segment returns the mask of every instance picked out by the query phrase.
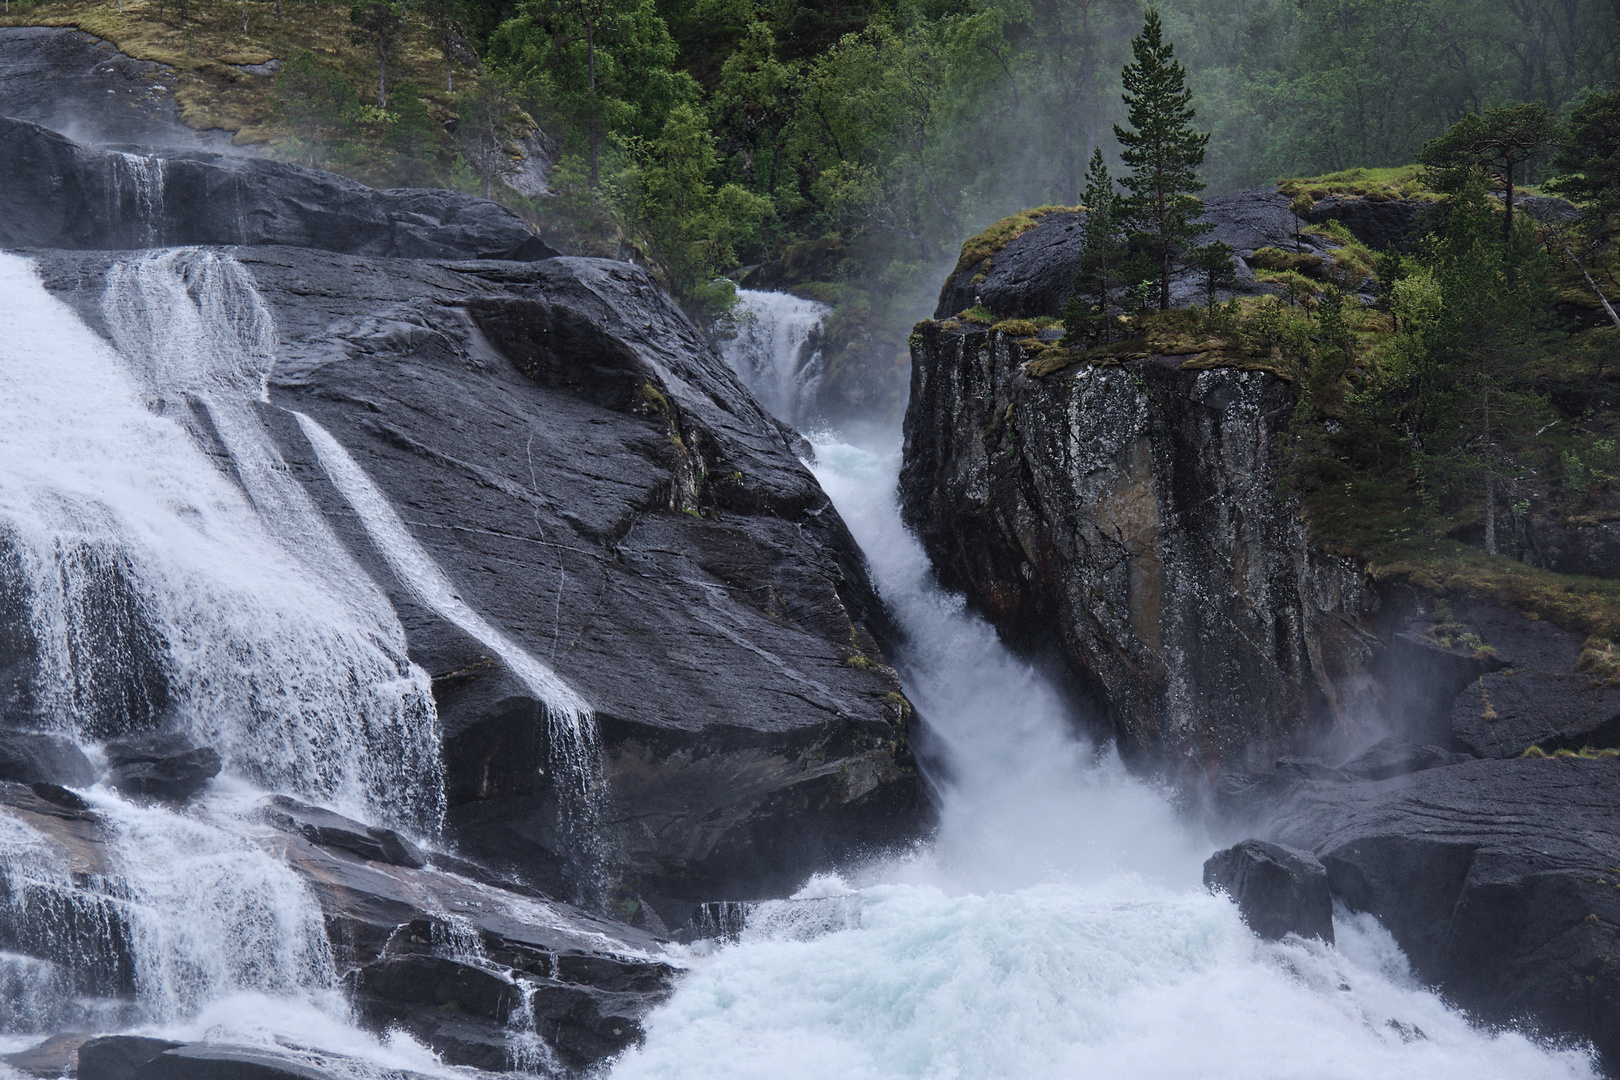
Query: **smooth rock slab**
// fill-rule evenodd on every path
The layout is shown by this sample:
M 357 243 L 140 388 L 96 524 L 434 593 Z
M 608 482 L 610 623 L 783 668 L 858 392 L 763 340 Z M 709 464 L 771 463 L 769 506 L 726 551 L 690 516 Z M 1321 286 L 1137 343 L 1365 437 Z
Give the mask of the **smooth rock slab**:
M 77 1048 L 77 1080 L 132 1080 L 140 1069 L 164 1052 L 182 1046 L 181 1042 L 140 1036 L 118 1035 L 90 1039 Z
M 80 748 L 67 737 L 40 733 L 0 734 L 0 779 L 29 784 L 48 784 L 66 787 L 86 787 L 95 781 L 96 771 Z
M 264 812 L 266 820 L 276 827 L 300 834 L 313 843 L 354 853 L 366 859 L 415 869 L 424 866 L 424 855 L 416 845 L 393 830 L 366 825 L 322 808 L 309 805 L 279 794 L 271 798 Z
M 1278 940 L 1290 933 L 1333 942 L 1332 905 L 1326 868 L 1310 852 L 1252 839 L 1212 855 L 1204 864 L 1203 881 L 1208 889 L 1224 891 L 1236 902 L 1247 924 L 1257 935 L 1268 940 Z

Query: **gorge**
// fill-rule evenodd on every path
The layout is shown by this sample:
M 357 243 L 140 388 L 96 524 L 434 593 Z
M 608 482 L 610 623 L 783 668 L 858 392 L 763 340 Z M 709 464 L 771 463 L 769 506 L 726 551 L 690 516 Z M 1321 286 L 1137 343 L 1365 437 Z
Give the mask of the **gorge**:
M 1042 334 L 954 318 L 982 300 L 1006 318 L 1052 315 L 1071 210 L 948 280 L 939 311 L 915 330 L 906 427 L 834 426 L 815 412 L 825 305 L 788 293 L 743 291 L 743 329 L 718 350 L 641 265 L 558 254 L 499 204 L 446 191 L 380 191 L 287 163 L 201 151 L 92 147 L 26 120 L 0 118 L 0 410 L 0 1071 L 35 1077 L 544 1077 L 1595 1076 L 1616 1067 L 1620 830 L 1613 759 L 1521 757 L 1525 749 L 1613 745 L 1618 694 L 1579 670 L 1580 636 L 1494 604 L 1374 582 L 1352 558 L 1314 548 L 1274 469 L 1296 389 L 1274 372 L 1185 351 L 1042 369 Z M 1315 856 L 1331 894 L 1331 936 L 1256 934 L 1233 899 L 1204 887 L 1206 856 L 1252 836 Z M 1299 226 L 1286 199 L 1265 190 L 1211 203 L 1240 259 Z M 1478 628 L 1493 654 L 1437 640 L 1445 618 Z

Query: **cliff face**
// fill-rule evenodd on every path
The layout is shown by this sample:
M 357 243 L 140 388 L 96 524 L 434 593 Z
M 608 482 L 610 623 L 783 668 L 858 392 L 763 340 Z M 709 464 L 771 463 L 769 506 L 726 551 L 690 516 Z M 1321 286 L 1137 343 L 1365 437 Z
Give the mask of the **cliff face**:
M 1179 358 L 1150 357 L 1110 368 L 1078 366 L 1040 380 L 1024 374 L 1022 349 L 1001 332 L 930 324 L 915 339 L 902 486 L 904 511 L 950 587 L 963 589 L 1007 637 L 1032 650 L 1056 650 L 1079 680 L 1104 703 L 1124 747 L 1187 769 L 1222 770 L 1256 763 L 1357 706 L 1371 653 L 1358 622 L 1375 608 L 1356 567 L 1309 549 L 1294 506 L 1278 493 L 1273 443 L 1294 407 L 1291 388 L 1271 373 L 1230 369 L 1182 371 Z

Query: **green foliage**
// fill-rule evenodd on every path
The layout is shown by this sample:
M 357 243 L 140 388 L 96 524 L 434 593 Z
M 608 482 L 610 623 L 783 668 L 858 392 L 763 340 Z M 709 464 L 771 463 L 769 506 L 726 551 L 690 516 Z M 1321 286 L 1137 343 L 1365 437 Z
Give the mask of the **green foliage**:
M 1553 164 L 1560 175 L 1547 189 L 1583 204 L 1588 228 L 1596 244 L 1609 244 L 1620 235 L 1620 90 L 1590 93 L 1573 112 L 1560 140 L 1559 150 Z
M 532 103 L 531 113 L 561 145 L 564 154 L 580 156 L 586 163 L 591 187 L 601 184 L 606 156 L 632 138 L 657 138 L 672 108 L 697 102 L 701 92 L 692 77 L 674 68 L 677 48 L 653 0 L 523 0 L 515 17 L 502 24 L 490 38 L 485 62 L 509 77 Z
M 385 111 L 388 105 L 388 65 L 395 57 L 404 25 L 402 8 L 398 0 L 352 0 L 349 10 L 350 20 L 353 26 L 350 37 L 355 44 L 366 48 L 374 54 L 377 71 L 377 108 Z
M 1114 133 L 1121 146 L 1121 159 L 1130 170 L 1122 182 L 1130 195 L 1125 206 L 1133 237 L 1157 268 L 1160 292 L 1158 304 L 1160 311 L 1169 309 L 1170 279 L 1185 250 L 1210 226 L 1193 224 L 1202 206 L 1195 196 L 1205 186 L 1196 173 L 1204 158 L 1209 135 L 1195 132 L 1191 125 L 1195 115 L 1182 64 L 1174 59 L 1174 46 L 1163 40 L 1162 22 L 1157 9 L 1148 8 L 1141 33 L 1131 41 L 1134 60 L 1123 69 L 1124 101 L 1128 108 L 1128 129 L 1115 125 Z
M 1217 240 L 1191 249 L 1187 259 L 1188 265 L 1197 273 L 1206 297 L 1206 310 L 1213 311 L 1219 291 L 1235 289 L 1238 283 L 1232 247 L 1221 241 Z
M 472 89 L 463 93 L 457 101 L 459 121 L 456 132 L 456 139 L 465 158 L 481 182 L 484 197 L 491 197 L 493 184 L 511 159 L 510 150 L 511 141 L 525 126 L 526 118 L 518 108 L 513 87 L 507 79 L 498 74 L 488 74 Z
M 1064 309 L 1065 340 L 1072 345 L 1087 346 L 1099 344 L 1108 338 L 1113 324 L 1110 318 L 1115 293 L 1122 283 L 1123 268 L 1127 255 L 1124 233 L 1123 206 L 1099 149 L 1094 151 L 1086 174 L 1082 202 L 1085 208 L 1081 262 L 1072 286 L 1072 294 Z
M 322 64 L 313 53 L 306 50 L 291 57 L 277 75 L 274 94 L 276 116 L 291 133 L 291 149 L 312 168 L 321 166 L 326 160 L 334 141 L 353 129 L 358 119 L 359 105 L 354 86 L 338 72 Z
M 673 292 L 699 312 L 712 315 L 729 307 L 735 296 L 734 286 L 719 275 L 735 263 L 735 245 L 754 231 L 769 209 L 769 202 L 732 183 L 715 187 L 711 178 L 717 169 L 715 142 L 702 112 L 684 103 L 672 109 L 658 138 L 638 144 L 638 160 L 626 177 L 631 217 L 650 242 Z
M 1434 186 L 1443 191 L 1456 191 L 1468 184 L 1473 171 L 1480 170 L 1500 178 L 1506 197 L 1502 228 L 1504 237 L 1511 236 L 1515 179 L 1519 167 L 1542 152 L 1552 139 L 1554 132 L 1553 118 L 1543 102 L 1531 101 L 1519 105 L 1498 107 L 1481 114 L 1469 114 L 1454 124 L 1440 137 L 1427 143 L 1418 154 L 1418 162 L 1432 169 Z

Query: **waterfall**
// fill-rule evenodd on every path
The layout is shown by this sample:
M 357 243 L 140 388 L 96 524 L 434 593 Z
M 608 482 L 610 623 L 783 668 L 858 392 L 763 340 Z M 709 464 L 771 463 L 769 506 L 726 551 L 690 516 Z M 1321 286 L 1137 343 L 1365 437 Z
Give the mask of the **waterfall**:
M 875 583 L 905 636 L 895 666 L 944 763 L 932 780 L 941 803 L 939 833 L 927 848 L 850 872 L 849 880 L 814 878 L 795 899 L 711 912 L 717 937 L 669 1002 L 647 1019 L 648 1041 L 615 1062 L 613 1080 L 821 1080 L 834 1076 L 878 1080 L 1057 1080 L 1068 1077 L 1345 1078 L 1593 1077 L 1593 1063 L 1584 1051 L 1549 1049 L 1516 1032 L 1480 1030 L 1417 984 L 1393 939 L 1371 916 L 1335 911 L 1336 946 L 1292 938 L 1269 944 L 1249 933 L 1232 903 L 1201 888 L 1201 864 L 1209 849 L 1179 822 L 1165 794 L 1126 773 L 1115 754 L 1075 734 L 1066 702 L 1045 678 L 1003 646 L 993 629 L 937 584 L 923 548 L 901 523 L 897 499 L 898 439 L 873 449 L 849 445 L 819 436 L 812 469 L 868 558 Z
M 802 428 L 812 417 L 816 395 L 823 374 L 821 354 L 814 338 L 833 309 L 823 304 L 789 294 L 739 289 L 736 333 L 723 347 L 724 358 L 770 413 L 785 422 Z
M 109 219 L 114 222 L 133 220 L 135 227 L 132 231 L 133 246 L 156 247 L 162 243 L 165 187 L 164 161 L 157 156 L 119 152 L 109 157 L 108 190 Z M 130 200 L 126 206 L 126 190 Z
M 122 356 L 114 353 L 41 285 L 24 259 L 0 255 L 0 277 L 13 301 L 0 315 L 0 412 L 0 574 L 19 599 L 35 656 L 34 724 L 85 740 L 178 726 L 219 751 L 232 772 L 366 818 L 432 833 L 443 810 L 438 728 L 427 675 L 408 661 L 404 632 L 385 596 L 347 555 L 281 460 L 258 415 L 275 339 L 273 323 L 243 269 L 223 255 L 183 250 L 143 255 L 111 270 L 102 309 Z

